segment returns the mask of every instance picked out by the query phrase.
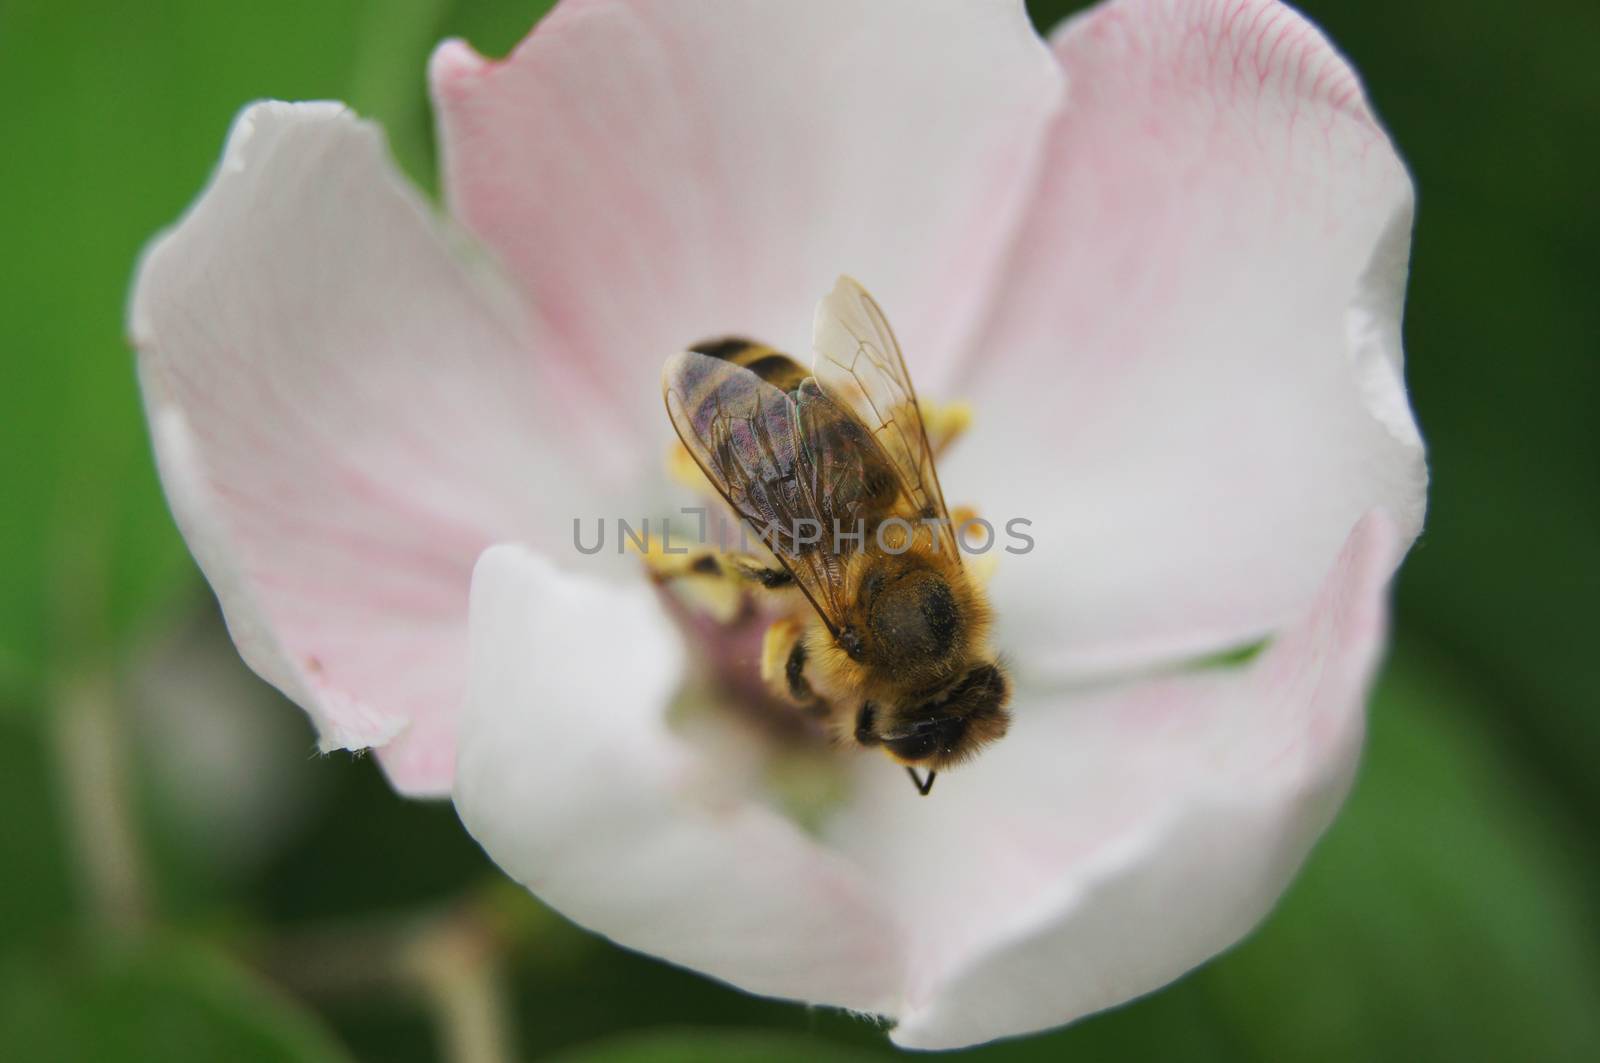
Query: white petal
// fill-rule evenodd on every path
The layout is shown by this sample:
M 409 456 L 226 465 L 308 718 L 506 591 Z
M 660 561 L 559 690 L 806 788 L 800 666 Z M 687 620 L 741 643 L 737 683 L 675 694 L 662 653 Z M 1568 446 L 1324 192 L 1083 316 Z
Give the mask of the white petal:
M 1043 178 L 989 330 L 969 369 L 977 428 L 942 470 L 950 502 L 974 501 L 995 522 L 1026 517 L 1037 546 L 1026 556 L 1003 558 L 994 588 L 1003 644 L 1030 670 L 1056 672 L 1132 667 L 1182 654 L 1200 654 L 1268 633 L 1304 608 L 1352 523 L 1371 507 L 1387 508 L 1408 543 L 1422 525 L 1426 476 L 1422 447 L 1401 380 L 1400 318 L 1412 213 L 1411 182 L 1346 64 L 1304 18 L 1271 0 L 1114 0 L 1067 24 L 1054 44 L 1069 80 L 1068 102 L 1049 136 Z
M 567 0 L 505 62 L 488 63 L 455 41 L 436 52 L 432 75 L 441 124 L 447 190 L 455 213 L 498 252 L 557 329 L 569 365 L 645 424 L 664 430 L 655 375 L 663 359 L 699 339 L 740 332 L 808 359 L 811 308 L 842 271 L 861 278 L 889 310 L 920 384 L 936 391 L 961 338 L 975 322 L 1032 176 L 1041 132 L 1060 95 L 1061 72 L 1029 25 L 1020 0 L 811 0 L 800 4 L 743 0 Z
M 1384 642 L 1387 584 L 1399 556 L 1400 540 L 1388 517 L 1374 513 L 1357 526 L 1310 612 L 1246 668 L 1196 673 L 1056 698 L 1019 693 L 1014 731 L 970 766 L 942 777 L 929 799 L 917 799 L 903 779 L 883 769 L 861 780 L 866 791 L 831 839 L 875 874 L 908 928 L 910 976 L 893 1040 L 909 1048 L 950 1048 L 1056 1026 L 1154 990 L 1236 942 L 1265 916 L 1343 800 L 1358 759 L 1367 690 Z
M 894 1040 L 911 1048 L 955 1047 L 1058 1025 L 1156 988 L 1237 941 L 1265 915 L 1343 799 L 1359 753 L 1367 688 L 1384 640 L 1387 585 L 1401 542 L 1389 518 L 1375 513 L 1358 525 L 1311 611 L 1251 665 L 1059 697 L 1020 694 L 1013 734 L 919 799 L 900 773 L 876 757 L 860 757 L 854 798 L 818 841 L 747 795 L 736 759 L 709 758 L 663 723 L 664 705 L 683 676 L 682 654 L 659 602 L 644 588 L 613 588 L 566 574 L 519 547 L 494 547 L 473 579 L 473 690 L 462 736 L 456 801 L 464 822 L 499 864 L 557 910 L 621 943 L 759 992 L 900 1017 Z
M 469 708 L 461 733 L 455 800 L 463 822 L 496 862 L 560 913 L 625 945 L 719 977 L 754 992 L 828 1002 L 868 1011 L 883 1010 L 900 985 L 901 949 L 896 930 L 854 867 L 824 849 L 777 812 L 715 782 L 735 765 L 702 759 L 665 721 L 667 704 L 683 677 L 683 654 L 671 621 L 647 586 L 611 587 L 564 572 L 520 547 L 496 547 L 485 554 L 474 575 L 471 612 L 472 674 Z
M 325 748 L 376 746 L 395 785 L 414 793 L 447 791 L 454 759 L 452 731 L 466 685 L 466 609 L 471 567 L 486 544 L 511 538 L 566 543 L 572 517 L 590 511 L 593 492 L 562 471 L 553 438 L 578 437 L 581 409 L 562 409 L 530 365 L 521 312 L 458 262 L 419 199 L 392 168 L 379 132 L 336 104 L 259 104 L 241 113 L 211 186 L 175 229 L 152 244 L 140 266 L 129 316 L 160 469 L 180 528 L 222 603 L 232 634 L 249 665 L 311 713 Z M 591 444 L 584 476 L 603 485 L 617 463 Z

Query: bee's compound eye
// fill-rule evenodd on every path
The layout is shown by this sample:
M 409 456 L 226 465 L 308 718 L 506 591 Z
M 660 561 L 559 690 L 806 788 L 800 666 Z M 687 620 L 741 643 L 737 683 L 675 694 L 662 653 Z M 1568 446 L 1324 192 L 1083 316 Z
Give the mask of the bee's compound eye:
M 903 761 L 914 762 L 925 760 L 939 750 L 938 738 L 930 732 L 886 741 L 885 746 L 894 756 Z

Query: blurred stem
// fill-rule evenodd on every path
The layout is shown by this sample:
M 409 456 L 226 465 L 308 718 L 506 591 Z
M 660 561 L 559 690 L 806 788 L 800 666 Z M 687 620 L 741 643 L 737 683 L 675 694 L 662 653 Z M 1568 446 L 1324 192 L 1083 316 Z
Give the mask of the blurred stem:
M 444 922 L 417 936 L 408 950 L 407 967 L 424 994 L 441 1037 L 444 1058 L 455 1063 L 507 1063 L 512 1058 L 510 1010 L 506 998 L 498 941 L 481 920 L 459 918 Z
M 269 974 L 298 992 L 315 995 L 405 990 L 419 995 L 433 1018 L 440 1040 L 442 1057 L 454 1063 L 502 1063 L 513 1059 L 514 1023 L 506 995 L 505 958 L 526 928 L 504 917 L 494 893 L 434 914 L 360 926 L 332 926 L 280 936 L 269 943 L 263 963 Z
M 124 939 L 145 929 L 149 915 L 148 891 L 132 813 L 121 724 L 116 711 L 113 682 L 107 671 L 71 675 L 57 686 L 56 710 L 52 713 L 54 750 L 72 850 L 92 917 L 101 929 Z

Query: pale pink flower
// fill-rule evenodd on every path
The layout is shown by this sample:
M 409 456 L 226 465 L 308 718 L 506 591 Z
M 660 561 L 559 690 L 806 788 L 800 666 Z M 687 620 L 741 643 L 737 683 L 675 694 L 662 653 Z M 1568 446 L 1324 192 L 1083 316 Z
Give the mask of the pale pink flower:
M 1411 183 L 1348 66 L 1303 18 L 1270 0 L 1112 0 L 1040 41 L 1017 0 L 567 0 L 503 63 L 448 41 L 431 63 L 452 227 L 398 176 L 378 131 L 335 104 L 256 104 L 239 116 L 211 187 L 142 261 L 130 314 L 160 470 L 177 519 L 251 667 L 307 709 L 326 749 L 372 747 L 399 791 L 453 795 L 466 825 L 497 862 L 560 912 L 608 937 L 752 990 L 888 1016 L 900 1045 L 945 1048 L 1057 1025 L 1155 988 L 1229 946 L 1263 918 L 1341 802 L 1359 757 L 1367 689 L 1384 642 L 1387 583 L 1423 518 L 1426 466 L 1401 376 L 1400 318 L 1411 222 Z M 657 382 L 663 359 L 704 336 L 741 332 L 807 354 L 810 312 L 841 271 L 862 278 L 890 313 L 924 395 L 972 400 L 977 422 L 941 469 L 948 498 L 1033 522 L 1034 552 L 1002 558 L 991 589 L 1016 683 L 1013 732 L 923 799 L 878 755 L 836 753 L 844 794 L 803 827 L 762 779 L 773 750 L 722 712 L 667 716 L 704 644 L 682 635 L 632 558 L 585 558 L 572 548 L 572 518 L 663 515 L 684 502 L 662 471 L 669 432 Z M 1267 637 L 1269 648 L 1242 667 L 1186 668 L 1181 662 Z

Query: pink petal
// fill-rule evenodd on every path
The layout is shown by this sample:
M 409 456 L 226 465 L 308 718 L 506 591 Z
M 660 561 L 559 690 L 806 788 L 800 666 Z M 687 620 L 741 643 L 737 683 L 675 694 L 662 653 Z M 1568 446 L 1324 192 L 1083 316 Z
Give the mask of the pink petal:
M 1019 697 L 1014 731 L 976 762 L 941 779 L 929 799 L 917 799 L 903 779 L 877 765 L 832 840 L 877 878 L 881 893 L 892 897 L 912 948 L 894 1041 L 909 1048 L 952 1048 L 1055 1026 L 1154 990 L 1236 942 L 1266 915 L 1342 802 L 1359 756 L 1366 696 L 1385 638 L 1387 583 L 1400 554 L 1400 538 L 1386 515 L 1372 514 L 1355 529 L 1309 613 L 1246 668 L 1146 681 L 1085 695 Z
M 1037 547 L 1027 556 L 1003 558 L 995 586 L 1004 646 L 1035 671 L 1117 668 L 1210 651 L 1265 634 L 1305 607 L 1351 524 L 1371 507 L 1387 508 L 1408 543 L 1422 525 L 1426 479 L 1423 451 L 1401 379 L 1400 319 L 1412 214 L 1411 183 L 1348 66 L 1305 19 L 1271 0 L 1114 0 L 1063 26 L 1053 45 L 1069 79 L 1068 103 L 1049 135 L 1043 179 L 969 379 L 978 427 L 943 470 L 947 498 L 978 503 L 990 519 L 1028 518 Z
M 901 950 L 895 926 L 858 871 L 736 785 L 744 764 L 732 746 L 707 762 L 666 724 L 666 706 L 684 677 L 684 656 L 669 616 L 644 584 L 613 587 L 568 574 L 520 547 L 495 547 L 480 560 L 472 585 L 472 696 L 462 727 L 455 801 L 464 823 L 500 866 L 564 915 L 625 945 L 723 978 L 755 992 L 827 1001 L 867 1011 L 882 1011 L 901 983 Z
M 616 400 L 632 419 L 665 433 L 655 373 L 666 356 L 709 336 L 741 332 L 807 357 L 811 308 L 840 272 L 855 274 L 892 308 L 920 380 L 934 388 L 987 299 L 997 263 L 1032 178 L 1041 132 L 1060 95 L 1060 73 L 1017 0 L 816 0 L 780 4 L 730 0 L 567 0 L 505 62 L 487 63 L 460 42 L 448 42 L 435 54 L 431 77 L 441 120 L 447 190 L 456 214 L 499 253 L 556 331 L 562 364 L 591 389 Z
M 551 438 L 581 437 L 529 362 L 523 313 L 457 262 L 426 209 L 388 160 L 380 133 L 335 104 L 259 104 L 239 115 L 215 179 L 179 225 L 150 246 L 140 267 L 129 315 L 160 468 L 179 525 L 219 598 L 238 647 L 253 668 L 311 713 L 325 749 L 376 746 L 394 784 L 411 793 L 447 791 L 454 762 L 452 723 L 466 692 L 466 598 L 472 565 L 487 543 L 512 538 L 566 544 L 572 515 L 600 488 L 580 488 L 561 467 Z M 602 486 L 617 463 L 595 444 L 585 475 Z

